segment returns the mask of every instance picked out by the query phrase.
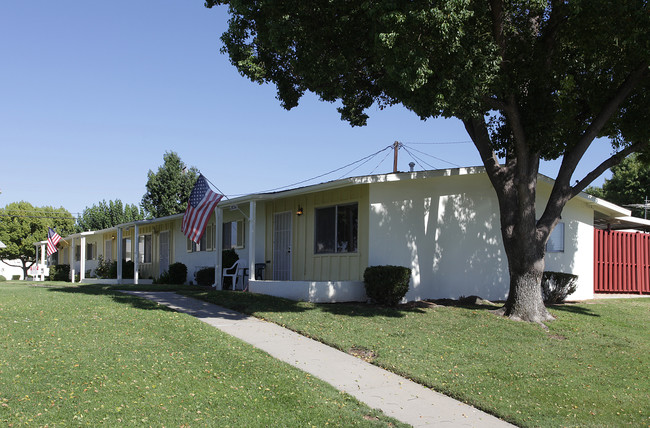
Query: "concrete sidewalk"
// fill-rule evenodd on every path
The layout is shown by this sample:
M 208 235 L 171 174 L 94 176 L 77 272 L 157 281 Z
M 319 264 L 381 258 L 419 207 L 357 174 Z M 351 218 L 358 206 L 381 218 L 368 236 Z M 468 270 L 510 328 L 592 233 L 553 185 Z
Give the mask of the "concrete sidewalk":
M 272 356 L 328 382 L 336 388 L 349 394 L 373 408 L 379 409 L 387 415 L 414 426 L 485 427 L 511 427 L 513 426 L 495 417 L 368 363 L 362 360 L 269 322 L 250 317 L 226 308 L 169 292 L 151 292 L 123 291 L 126 293 L 148 299 L 195 317 L 266 352 Z

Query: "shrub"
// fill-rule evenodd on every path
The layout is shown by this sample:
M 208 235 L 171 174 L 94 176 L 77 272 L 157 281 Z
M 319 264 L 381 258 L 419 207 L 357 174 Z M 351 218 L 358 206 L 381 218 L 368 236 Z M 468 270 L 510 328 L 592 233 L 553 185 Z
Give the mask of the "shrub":
M 394 306 L 398 304 L 405 295 L 408 290 L 411 277 L 411 269 L 400 266 L 388 266 L 372 266 L 365 269 L 364 276 L 364 284 L 367 296 L 379 304 L 390 306 Z
M 575 292 L 577 288 L 577 282 L 578 276 L 572 274 L 557 272 L 544 272 L 541 283 L 543 299 L 546 304 L 555 304 L 564 302 L 567 296 Z
M 117 278 L 117 262 L 112 262 L 110 259 L 104 260 L 102 256 L 98 256 L 98 265 L 95 271 L 95 275 L 100 278 L 113 279 Z
M 2 275 L 0 275 L 0 282 L 2 282 L 6 281 L 6 278 Z
M 134 265 L 135 267 L 134 261 L 131 260 L 127 261 L 123 260 L 122 263 L 122 278 L 127 279 L 133 279 L 134 277 Z
M 167 271 L 165 271 L 161 273 L 157 279 L 155 278 L 153 282 L 153 284 L 168 284 L 172 283 L 170 281 L 169 272 Z
M 12 278 L 12 280 L 20 280 L 21 276 L 19 275 L 13 275 Z
M 48 279 L 52 281 L 70 281 L 70 264 L 58 264 L 50 267 L 50 274 Z
M 195 280 L 198 285 L 209 286 L 214 285 L 215 277 L 215 267 L 209 267 L 198 270 L 195 275 Z
M 187 267 L 183 263 L 177 262 L 170 265 L 168 270 L 169 280 L 168 284 L 175 284 L 179 285 L 184 284 L 187 278 Z

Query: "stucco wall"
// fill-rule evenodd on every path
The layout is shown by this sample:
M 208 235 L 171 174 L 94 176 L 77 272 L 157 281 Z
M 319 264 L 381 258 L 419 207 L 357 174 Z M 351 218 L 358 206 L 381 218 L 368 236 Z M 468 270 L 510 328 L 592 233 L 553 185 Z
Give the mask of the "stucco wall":
M 370 186 L 369 266 L 388 264 L 408 266 L 412 268 L 412 283 L 405 299 L 412 300 L 431 298 L 457 298 L 461 296 L 478 295 L 489 300 L 503 300 L 507 297 L 509 278 L 507 261 L 501 238 L 498 205 L 494 190 L 485 174 L 461 175 L 451 176 L 433 175 L 427 179 L 375 183 Z M 571 201 L 562 215 L 565 223 L 565 252 L 547 255 L 547 269 L 579 274 L 581 287 L 573 298 L 586 298 L 592 295 L 592 283 L 593 244 L 592 231 L 593 211 L 582 202 Z M 542 190 L 540 202 L 545 198 Z M 580 251 L 575 249 L 579 242 Z

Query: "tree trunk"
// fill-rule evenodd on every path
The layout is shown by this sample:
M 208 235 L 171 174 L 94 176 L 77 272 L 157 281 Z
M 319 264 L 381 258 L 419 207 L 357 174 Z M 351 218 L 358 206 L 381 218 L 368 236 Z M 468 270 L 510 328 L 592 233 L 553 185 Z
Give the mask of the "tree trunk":
M 508 317 L 514 320 L 532 322 L 542 324 L 555 318 L 548 312 L 544 304 L 541 289 L 541 281 L 545 266 L 544 257 L 544 251 L 535 251 L 539 256 L 529 255 L 531 251 L 525 251 L 517 256 L 513 259 L 510 256 L 512 249 L 506 249 L 509 261 L 510 284 L 509 293 L 507 300 L 503 308 L 497 311 L 500 314 Z

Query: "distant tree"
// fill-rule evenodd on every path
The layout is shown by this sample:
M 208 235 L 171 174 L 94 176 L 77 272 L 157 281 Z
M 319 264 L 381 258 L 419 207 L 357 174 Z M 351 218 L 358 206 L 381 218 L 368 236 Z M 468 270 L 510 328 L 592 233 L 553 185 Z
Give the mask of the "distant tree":
M 645 203 L 645 198 L 650 196 L 650 165 L 643 155 L 633 154 L 625 159 L 618 165 L 611 168 L 612 173 L 612 177 L 604 182 L 602 188 L 594 187 L 587 188 L 587 192 L 593 195 L 622 206 L 637 205 L 641 205 Z M 631 207 L 634 216 L 644 217 L 644 209 L 640 207 Z
M 462 121 L 481 158 L 499 203 L 501 233 L 511 286 L 506 303 L 499 312 L 513 319 L 538 322 L 554 319 L 543 304 L 540 283 L 545 266 L 545 247 L 565 205 L 601 174 L 631 153 L 648 150 L 650 138 L 650 16 L 647 0 L 574 0 L 406 1 L 292 0 L 274 1 L 236 0 L 206 0 L 206 6 L 227 5 L 230 16 L 228 30 L 222 35 L 223 49 L 241 74 L 257 83 L 275 83 L 280 104 L 287 109 L 297 106 L 303 94 L 310 90 L 323 100 L 336 103 L 342 118 L 354 126 L 366 125 L 369 109 L 401 104 L 421 118 L 455 117 Z M 572 175 L 596 137 L 609 137 L 616 153 L 576 181 Z M 536 206 L 537 183 L 540 161 L 561 159 L 561 164 L 546 206 Z
M 146 213 L 151 217 L 158 218 L 181 213 L 185 211 L 190 194 L 195 183 L 198 177 L 198 169 L 194 167 L 187 168 L 176 152 L 166 152 L 163 157 L 164 163 L 158 169 L 156 173 L 150 170 L 147 175 L 148 179 L 146 185 L 147 193 L 143 196 L 141 204 Z
M 124 223 L 144 219 L 144 211 L 134 204 L 126 204 L 125 206 L 119 198 L 114 201 L 108 201 L 108 203 L 104 200 L 90 207 L 86 207 L 81 215 L 77 220 L 77 231 L 99 230 L 109 228 Z
M 22 201 L 9 204 L 0 210 L 0 239 L 7 247 L 0 250 L 0 260 L 10 266 L 23 268 L 24 276 L 27 277 L 28 269 L 37 261 L 34 243 L 47 239 L 48 227 L 53 227 L 62 237 L 74 231 L 74 219 L 70 213 L 62 207 L 56 209 L 50 206 L 40 207 L 35 207 L 30 203 Z M 13 264 L 17 259 L 21 264 Z

